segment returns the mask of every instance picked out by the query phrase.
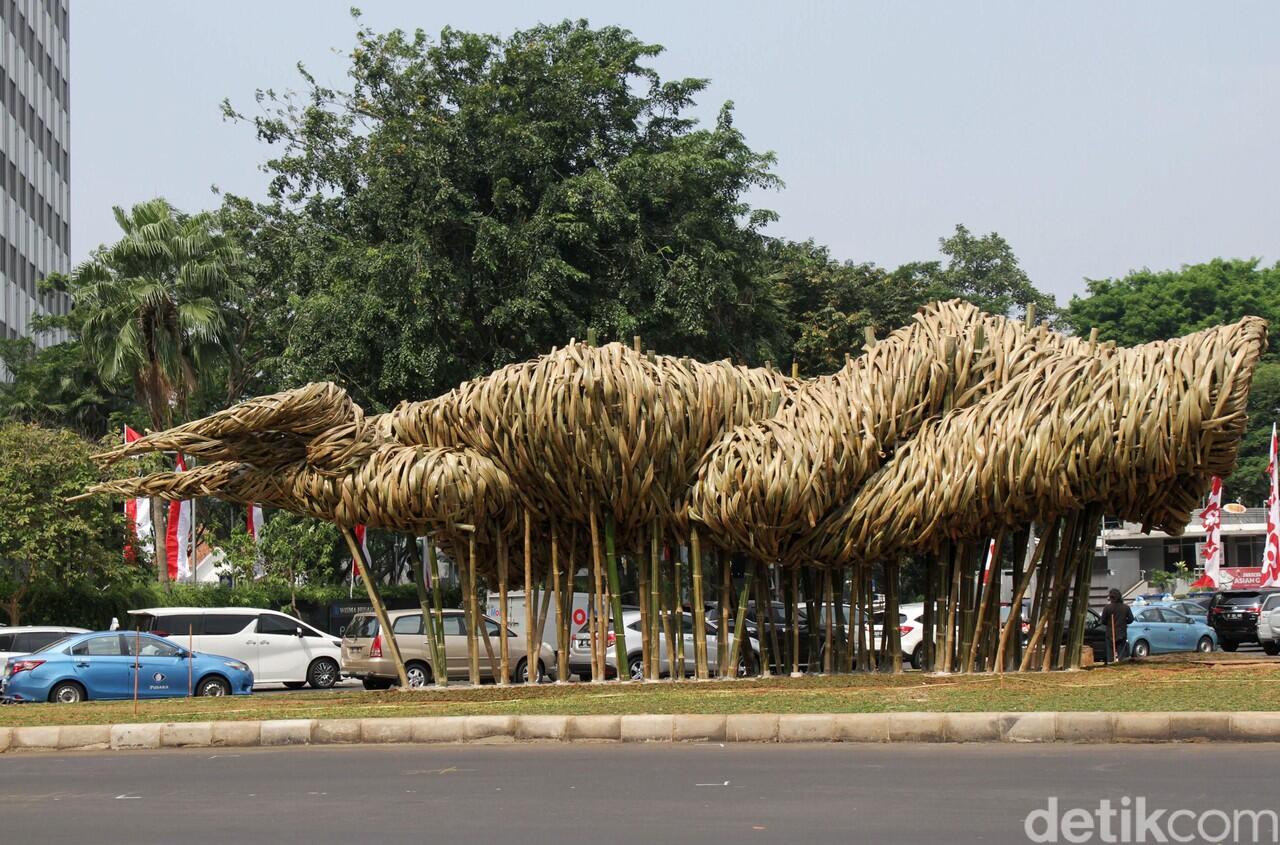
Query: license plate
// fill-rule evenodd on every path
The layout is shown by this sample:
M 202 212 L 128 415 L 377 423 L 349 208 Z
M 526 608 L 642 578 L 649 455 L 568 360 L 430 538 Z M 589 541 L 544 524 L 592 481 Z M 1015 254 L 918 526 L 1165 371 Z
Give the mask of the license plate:
M 576 638 L 575 645 L 577 648 L 588 648 L 590 642 L 589 638 L 584 637 L 580 638 Z
M 1243 614 L 1239 613 L 1230 613 L 1225 615 L 1228 619 L 1237 620 L 1243 618 Z

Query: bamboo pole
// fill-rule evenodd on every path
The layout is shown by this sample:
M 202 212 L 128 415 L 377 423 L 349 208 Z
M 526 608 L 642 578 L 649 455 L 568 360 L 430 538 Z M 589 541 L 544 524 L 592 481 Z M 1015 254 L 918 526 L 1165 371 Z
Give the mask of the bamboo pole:
M 755 569 L 748 564 L 736 607 L 732 644 L 729 656 L 729 663 L 731 668 L 725 677 L 736 677 L 739 656 L 742 652 L 743 644 L 745 638 L 745 623 L 747 604 L 753 584 Z M 748 656 L 746 662 L 746 669 L 744 676 L 750 673 L 752 657 Z M 727 618 L 721 626 L 721 632 L 727 629 Z
M 426 586 L 428 578 L 427 566 L 421 553 L 418 557 L 418 563 L 415 581 L 415 585 L 422 614 L 423 629 L 427 643 L 428 653 L 431 659 L 433 679 L 441 670 L 437 645 L 436 630 L 432 610 L 431 599 Z M 424 545 L 430 546 L 429 538 L 424 537 Z M 433 590 L 436 584 L 432 579 Z
M 792 565 L 791 570 L 791 592 L 787 596 L 787 608 L 791 613 L 791 677 L 800 677 L 800 572 Z
M 542 630 L 538 625 L 537 598 L 535 591 L 532 572 L 532 519 L 531 514 L 527 508 L 523 511 L 523 551 L 525 602 L 526 648 L 526 662 L 528 683 L 535 684 L 540 682 L 541 676 L 538 668 L 541 650 Z M 502 633 L 503 643 L 507 640 L 505 625 Z M 504 666 L 504 674 L 508 669 Z
M 703 586 L 701 546 L 698 532 L 696 526 L 690 527 L 691 552 L 690 566 L 692 581 L 692 592 L 693 632 L 695 652 L 695 675 L 698 680 L 705 680 L 709 677 L 705 622 L 705 613 L 703 599 Z
M 1027 671 L 1035 658 L 1040 644 L 1044 637 L 1052 616 L 1052 592 L 1056 586 L 1057 577 L 1051 570 L 1052 561 L 1046 560 L 1041 564 L 1041 573 L 1042 583 L 1038 585 L 1037 598 L 1038 611 L 1035 615 L 1035 623 L 1020 666 L 1020 671 Z M 1072 512 L 1063 527 L 1055 551 L 1055 560 L 1062 561 L 1071 544 L 1071 537 L 1075 534 L 1078 512 Z M 1051 656 L 1046 649 L 1046 657 Z
M 895 559 L 884 563 L 886 586 L 886 602 L 884 631 L 888 636 L 886 637 L 890 667 L 893 674 L 901 674 L 903 670 L 902 657 L 899 588 L 899 562 Z
M 842 578 L 843 584 L 841 595 L 841 602 L 846 589 L 850 597 L 849 605 L 850 611 L 844 623 L 845 627 L 843 659 L 843 670 L 845 674 L 850 674 L 854 671 L 855 649 L 854 633 L 855 629 L 855 621 L 859 614 L 855 596 L 856 596 L 854 570 L 851 566 L 843 570 Z
M 381 629 L 386 635 L 385 639 L 386 645 L 396 669 L 401 688 L 406 690 L 409 686 L 403 660 L 388 616 L 380 595 L 369 573 L 369 565 L 362 553 L 349 527 L 340 526 L 354 560 L 358 562 L 362 580 Z
M 932 552 L 924 555 L 922 560 L 925 574 L 924 581 L 925 589 L 923 603 L 922 626 L 922 669 L 933 672 L 935 653 L 937 585 L 938 555 Z
M 651 622 L 654 611 L 650 601 L 649 578 L 649 560 L 647 554 L 635 553 L 640 618 L 641 664 L 640 671 L 640 679 L 648 680 L 650 676 L 652 650 L 651 643 Z
M 675 640 L 675 648 L 676 672 L 672 679 L 684 680 L 686 668 L 684 642 L 683 615 L 683 575 L 681 563 L 681 556 L 677 552 L 674 556 L 673 565 L 674 570 L 673 587 L 673 596 L 674 600 L 673 617 Z
M 430 620 L 435 632 L 435 643 L 436 649 L 433 655 L 436 665 L 443 667 L 443 671 L 434 672 L 437 686 L 448 687 L 448 659 L 444 636 L 443 623 L 443 593 L 440 587 L 438 567 L 438 558 L 434 538 L 429 538 L 428 547 L 428 564 L 430 568 L 432 583 L 432 595 L 434 615 Z
M 954 547 L 951 562 L 951 580 L 948 595 L 948 608 L 944 643 L 942 672 L 949 673 L 953 670 L 954 663 L 957 617 L 961 588 L 962 563 L 967 560 L 967 543 L 957 543 Z
M 1068 646 L 1068 667 L 1074 669 L 1081 668 L 1084 627 L 1089 599 L 1089 587 L 1091 580 L 1093 565 L 1093 553 L 1102 515 L 1101 505 L 1091 503 L 1086 510 L 1077 566 L 1078 572 L 1075 584 L 1071 611 L 1070 632 Z
M 719 560 L 721 572 L 721 584 L 718 614 L 717 659 L 718 673 L 721 678 L 731 677 L 732 669 L 728 666 L 730 647 L 727 635 L 731 616 L 732 566 L 730 554 L 722 553 L 717 548 L 713 553 L 713 560 Z
M 1063 545 L 1060 549 L 1058 565 L 1055 574 L 1048 615 L 1050 627 L 1043 640 L 1046 646 L 1042 663 L 1041 671 L 1050 671 L 1055 668 L 1061 668 L 1060 651 L 1065 623 L 1065 615 L 1067 596 L 1071 586 L 1072 565 L 1077 553 L 1081 528 L 1081 513 L 1077 510 L 1072 516 L 1070 532 L 1065 535 Z
M 815 600 L 818 596 L 818 591 L 814 586 L 813 571 L 806 569 L 801 571 L 801 580 L 808 623 L 806 627 L 808 654 L 806 668 L 809 673 L 818 674 L 821 668 L 816 659 L 821 650 L 821 621 L 818 609 L 819 605 Z
M 552 589 L 556 597 L 557 681 L 561 683 L 567 681 L 569 674 L 568 657 L 569 645 L 565 617 L 571 614 L 571 609 L 566 607 L 565 592 L 563 588 L 559 557 L 558 529 L 554 520 L 550 526 L 550 562 L 552 574 Z
M 833 595 L 831 570 L 828 568 L 823 570 L 823 600 L 826 607 L 824 631 L 825 643 L 822 672 L 829 675 L 833 673 L 835 656 L 834 649 L 834 621 L 835 611 Z
M 594 508 L 590 511 L 589 522 L 591 537 L 593 568 L 592 594 L 588 612 L 589 634 L 592 662 L 592 683 L 603 682 L 605 675 L 603 637 L 603 617 L 602 578 L 603 554 L 601 546 L 597 516 Z
M 984 567 L 980 574 L 978 607 L 975 630 L 964 664 L 964 673 L 972 672 L 983 644 L 984 631 L 992 602 L 992 592 L 999 592 L 1000 570 L 1000 558 L 1003 547 L 1005 531 L 1002 527 L 996 536 L 994 546 L 990 547 L 988 553 L 989 561 L 984 560 Z
M 497 545 L 499 594 L 499 618 L 502 634 L 499 639 L 500 665 L 500 673 L 496 681 L 499 686 L 506 686 L 510 677 L 509 645 L 506 633 L 510 624 L 508 590 L 509 551 L 506 538 L 500 534 Z M 528 615 L 528 597 L 526 593 L 526 618 Z
M 659 531 L 659 524 L 655 521 L 651 527 L 649 565 L 650 569 L 649 580 L 649 591 L 650 625 L 647 631 L 650 644 L 649 662 L 647 666 L 648 677 L 653 680 L 659 680 L 661 673 L 661 644 L 660 635 L 663 616 L 662 609 L 661 569 Z
M 760 651 L 760 676 L 767 678 L 772 676 L 771 662 L 776 651 L 770 648 L 768 633 L 771 628 L 771 606 L 766 603 L 766 588 L 765 583 L 767 570 L 761 561 L 755 560 L 748 564 L 751 572 L 756 573 L 752 598 L 755 608 L 755 622 Z
M 608 568 L 608 582 L 611 598 L 612 626 L 615 639 L 614 650 L 618 680 L 630 680 L 626 636 L 626 627 L 623 623 L 622 601 L 615 533 L 615 523 L 612 511 L 606 511 L 604 527 Z
M 468 553 L 465 602 L 466 606 L 469 671 L 469 682 L 474 686 L 480 686 L 479 654 L 477 636 L 478 621 L 476 603 L 476 545 L 474 531 L 468 537 Z

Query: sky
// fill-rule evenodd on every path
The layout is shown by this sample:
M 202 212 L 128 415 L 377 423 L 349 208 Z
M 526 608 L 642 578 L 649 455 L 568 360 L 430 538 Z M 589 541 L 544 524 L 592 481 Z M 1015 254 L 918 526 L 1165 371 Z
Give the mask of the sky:
M 363 22 L 377 30 L 420 28 L 435 36 L 442 27 L 506 34 L 537 23 L 585 17 L 595 25 L 618 24 L 667 49 L 652 65 L 665 77 L 708 77 L 696 114 L 709 122 L 727 99 L 735 103 L 735 122 L 755 150 L 773 150 L 784 188 L 752 195 L 753 204 L 779 212 L 769 234 L 828 245 L 834 257 L 889 266 L 938 257 L 938 240 L 959 225 L 1005 236 L 1034 282 L 1063 302 L 1085 290 L 1085 279 L 1119 276 L 1138 268 L 1166 269 L 1219 257 L 1280 258 L 1280 142 L 1280 51 L 1274 50 L 1280 4 L 1264 2 L 881 2 L 469 2 L 365 0 Z M 300 89 L 299 61 L 322 82 L 343 86 L 355 29 L 347 2 L 300 0 L 189 2 L 75 0 L 71 7 L 72 263 L 119 235 L 110 211 L 160 194 L 187 211 L 217 206 L 214 189 L 262 198 L 268 178 L 260 168 L 271 152 L 247 126 L 222 120 L 221 100 L 251 111 L 256 88 Z

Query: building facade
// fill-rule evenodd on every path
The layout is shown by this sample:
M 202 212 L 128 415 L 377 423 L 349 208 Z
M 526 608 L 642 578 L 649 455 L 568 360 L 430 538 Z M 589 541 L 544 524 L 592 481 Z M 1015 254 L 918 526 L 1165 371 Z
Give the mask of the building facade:
M 41 348 L 65 339 L 60 331 L 33 332 L 33 319 L 40 314 L 65 314 L 70 302 L 64 294 L 40 292 L 37 282 L 53 272 L 70 272 L 69 211 L 70 189 L 69 57 L 68 0 L 0 0 L 0 97 L 5 103 L 0 112 L 0 178 L 5 186 L 0 195 L 0 278 L 4 289 L 0 302 L 0 335 L 6 338 L 31 337 Z

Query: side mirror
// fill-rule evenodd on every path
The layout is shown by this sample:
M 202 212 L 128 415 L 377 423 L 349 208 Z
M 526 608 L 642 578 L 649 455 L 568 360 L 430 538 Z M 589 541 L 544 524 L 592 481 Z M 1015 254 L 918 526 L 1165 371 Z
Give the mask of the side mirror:
M 297 637 L 302 638 L 304 635 L 303 629 L 300 626 L 295 628 L 295 632 Z

